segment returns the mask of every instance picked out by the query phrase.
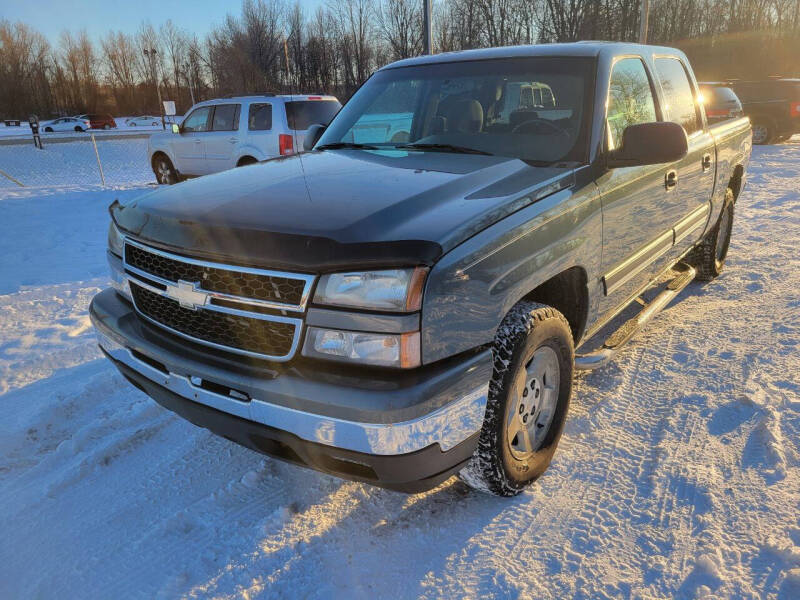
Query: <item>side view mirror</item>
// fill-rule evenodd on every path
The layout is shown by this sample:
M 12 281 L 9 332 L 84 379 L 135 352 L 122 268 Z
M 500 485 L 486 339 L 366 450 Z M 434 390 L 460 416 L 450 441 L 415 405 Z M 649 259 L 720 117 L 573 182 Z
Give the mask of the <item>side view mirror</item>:
M 177 134 L 181 133 L 180 132 L 180 127 L 178 124 L 174 123 L 171 126 L 172 133 Z
M 308 129 L 304 137 L 303 146 L 304 151 L 311 151 L 327 127 L 326 125 L 318 124 L 313 124 Z
M 623 132 L 621 147 L 609 152 L 607 163 L 608 168 L 614 168 L 636 166 L 675 162 L 685 157 L 688 151 L 688 141 L 684 129 L 678 124 L 671 122 L 651 122 L 628 126 Z

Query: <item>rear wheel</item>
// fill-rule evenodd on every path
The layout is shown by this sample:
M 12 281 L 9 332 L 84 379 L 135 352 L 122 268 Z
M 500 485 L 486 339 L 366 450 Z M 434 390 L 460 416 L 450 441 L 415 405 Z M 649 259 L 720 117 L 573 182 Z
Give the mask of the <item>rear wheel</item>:
M 764 117 L 754 117 L 752 127 L 753 143 L 757 145 L 763 145 L 772 143 L 774 136 L 774 127 L 771 121 Z
M 699 245 L 694 248 L 686 258 L 686 262 L 696 268 L 696 279 L 703 281 L 710 281 L 721 274 L 729 248 L 735 209 L 733 191 L 728 187 L 725 197 L 721 214 L 715 226 L 708 232 Z
M 162 154 L 154 156 L 153 163 L 153 169 L 158 183 L 168 185 L 174 184 L 178 182 L 178 177 L 173 165 L 168 157 Z
M 500 496 L 515 496 L 547 469 L 561 437 L 570 401 L 574 353 L 573 340 L 569 324 L 562 314 L 553 308 L 533 302 L 520 302 L 508 314 L 499 328 L 493 349 L 494 371 L 490 384 L 486 411 L 478 446 L 471 460 L 460 474 L 461 479 L 473 488 Z
M 44 132 L 53 132 L 53 129 L 50 127 L 45 127 L 44 130 Z M 76 130 L 78 129 L 77 127 Z
M 74 130 L 77 132 L 81 132 L 84 130 L 79 126 L 75 126 Z

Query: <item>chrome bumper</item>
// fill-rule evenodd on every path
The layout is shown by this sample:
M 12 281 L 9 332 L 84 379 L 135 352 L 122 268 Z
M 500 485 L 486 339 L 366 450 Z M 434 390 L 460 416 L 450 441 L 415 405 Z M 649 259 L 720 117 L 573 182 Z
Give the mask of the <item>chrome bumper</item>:
M 379 455 L 397 455 L 411 453 L 438 443 L 442 451 L 447 451 L 481 430 L 487 401 L 488 382 L 465 395 L 421 417 L 396 423 L 370 423 L 341 419 L 310 413 L 271 403 L 267 399 L 253 397 L 241 400 L 205 389 L 201 379 L 163 371 L 136 357 L 127 347 L 105 334 L 96 326 L 99 345 L 110 356 L 155 383 L 184 398 L 241 418 L 291 433 L 304 440 L 361 453 Z

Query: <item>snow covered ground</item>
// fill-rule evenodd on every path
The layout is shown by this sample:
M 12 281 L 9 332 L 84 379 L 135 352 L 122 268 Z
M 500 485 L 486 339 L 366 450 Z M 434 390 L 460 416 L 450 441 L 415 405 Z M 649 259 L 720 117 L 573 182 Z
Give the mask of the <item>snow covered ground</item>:
M 564 438 L 550 470 L 530 490 L 510 500 L 473 493 L 455 479 L 424 495 L 407 496 L 325 476 L 262 457 L 180 420 L 128 385 L 97 352 L 86 313 L 90 297 L 106 284 L 104 253 L 108 205 L 114 197 L 130 197 L 147 191 L 134 172 L 118 188 L 80 187 L 0 190 L 0 552 L 0 598 L 154 598 L 191 597 L 346 598 L 477 597 L 514 598 L 693 597 L 800 599 L 800 262 L 800 143 L 755 148 L 748 186 L 740 200 L 725 274 L 710 284 L 695 283 L 609 366 L 578 379 Z

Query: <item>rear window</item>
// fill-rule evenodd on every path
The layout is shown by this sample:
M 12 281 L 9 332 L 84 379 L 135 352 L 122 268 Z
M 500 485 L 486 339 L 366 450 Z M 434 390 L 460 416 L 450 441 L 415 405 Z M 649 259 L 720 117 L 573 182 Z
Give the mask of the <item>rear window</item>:
M 334 100 L 322 101 L 308 100 L 310 101 L 291 101 L 285 103 L 288 124 L 290 129 L 295 130 L 305 130 L 314 124 L 318 124 L 327 125 L 338 111 L 340 107 L 339 102 Z
M 705 100 L 705 104 L 714 103 L 719 103 L 733 101 L 738 101 L 738 97 L 736 95 L 730 88 L 722 87 L 700 86 L 701 92 Z

